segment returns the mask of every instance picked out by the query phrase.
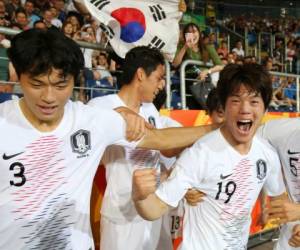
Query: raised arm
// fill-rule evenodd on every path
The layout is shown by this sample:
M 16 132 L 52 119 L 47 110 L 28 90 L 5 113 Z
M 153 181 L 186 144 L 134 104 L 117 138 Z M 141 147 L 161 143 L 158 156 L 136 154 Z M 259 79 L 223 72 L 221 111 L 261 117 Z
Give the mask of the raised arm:
M 134 172 L 133 176 L 132 189 L 132 198 L 134 202 L 136 209 L 140 216 L 146 220 L 151 220 L 149 221 L 155 220 L 161 217 L 164 213 L 168 211 L 168 205 L 159 199 L 154 192 L 155 192 L 156 188 L 156 169 L 139 169 Z
M 162 150 L 169 150 L 167 149 L 186 147 L 191 145 L 197 140 L 204 135 L 216 129 L 219 125 L 202 125 L 204 126 L 190 127 L 173 128 L 159 129 L 146 129 L 146 134 L 143 139 L 139 142 L 138 147 L 143 148 Z

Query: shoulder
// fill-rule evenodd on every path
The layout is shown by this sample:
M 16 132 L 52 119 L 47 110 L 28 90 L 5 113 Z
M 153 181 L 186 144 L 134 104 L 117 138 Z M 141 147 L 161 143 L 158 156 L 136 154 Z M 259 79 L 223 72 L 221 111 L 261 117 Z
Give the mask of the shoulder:
M 16 106 L 17 108 L 16 102 L 18 102 L 18 100 L 8 100 L 10 101 L 6 101 L 0 104 L 0 121 L 4 121 L 5 120 L 12 115 L 16 114 Z
M 275 148 L 269 143 L 269 141 L 264 138 L 261 137 L 256 135 L 255 137 L 254 135 L 253 142 L 253 146 L 263 148 L 265 150 L 269 151 L 276 152 Z
M 142 103 L 141 108 L 142 112 L 147 112 L 145 113 L 155 115 L 159 116 L 159 112 L 156 108 L 153 103 Z
M 115 94 L 110 94 L 112 95 L 101 96 L 103 97 L 98 97 L 91 99 L 88 103 L 89 106 L 96 107 L 108 108 L 111 109 L 115 108 L 117 101 L 117 95 Z M 118 106 L 120 106 L 119 104 Z
M 260 132 L 264 138 L 269 136 L 263 136 L 265 135 L 269 135 L 274 134 L 272 135 L 278 137 L 276 136 L 284 137 L 294 132 L 295 131 L 300 129 L 300 118 L 285 118 L 281 119 L 277 119 L 266 122 L 260 129 Z
M 205 135 L 199 139 L 194 143 L 193 147 L 198 148 L 198 149 L 201 148 L 201 150 L 206 149 L 209 151 L 209 148 L 214 148 L 219 147 L 224 148 L 224 143 L 224 139 L 221 134 L 220 129 L 215 130 Z

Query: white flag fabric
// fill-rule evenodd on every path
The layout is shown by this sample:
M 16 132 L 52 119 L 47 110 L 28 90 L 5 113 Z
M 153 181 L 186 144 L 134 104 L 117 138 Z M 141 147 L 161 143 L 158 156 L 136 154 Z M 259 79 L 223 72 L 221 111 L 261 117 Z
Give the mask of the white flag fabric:
M 127 51 L 134 47 L 142 45 L 159 48 L 165 55 L 168 60 L 172 61 L 176 52 L 179 35 L 179 21 L 181 17 L 181 12 L 178 11 L 179 0 L 153 0 L 149 1 L 143 0 L 84 0 L 85 5 L 93 17 L 100 21 L 100 26 L 104 31 L 109 39 L 111 45 L 115 51 L 120 57 L 124 58 Z

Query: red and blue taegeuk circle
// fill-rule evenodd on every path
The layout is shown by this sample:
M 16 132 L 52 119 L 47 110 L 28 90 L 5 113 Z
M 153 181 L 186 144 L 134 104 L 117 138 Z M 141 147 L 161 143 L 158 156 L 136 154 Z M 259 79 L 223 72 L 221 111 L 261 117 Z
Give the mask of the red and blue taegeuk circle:
M 120 38 L 125 42 L 130 43 L 138 41 L 144 34 L 146 30 L 146 26 L 145 17 L 143 13 L 139 10 L 135 8 L 120 8 L 111 12 L 111 16 L 117 20 L 120 24 L 121 29 L 121 33 Z

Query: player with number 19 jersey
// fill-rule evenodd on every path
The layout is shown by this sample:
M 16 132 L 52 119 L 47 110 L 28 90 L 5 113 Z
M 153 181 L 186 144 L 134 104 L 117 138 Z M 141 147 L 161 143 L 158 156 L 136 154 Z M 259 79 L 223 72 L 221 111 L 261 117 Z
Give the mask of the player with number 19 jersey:
M 205 193 L 204 201 L 195 206 L 190 206 L 185 203 L 185 212 L 183 226 L 183 241 L 181 246 L 181 250 L 237 250 L 246 249 L 249 233 L 249 229 L 251 220 L 250 213 L 263 186 L 268 195 L 275 196 L 282 194 L 285 190 L 282 178 L 280 161 L 274 149 L 265 141 L 254 136 L 250 151 L 245 155 L 239 154 L 225 139 L 219 129 L 198 140 L 191 148 L 184 151 L 176 163 L 175 167 L 169 178 L 157 188 L 156 194 L 162 201 L 175 208 L 186 192 L 188 188 L 195 188 Z
M 23 249 L 30 250 L 36 249 L 41 250 L 57 249 L 82 250 L 95 249 L 90 228 L 90 196 L 93 179 L 103 152 L 107 146 L 124 138 L 125 124 L 120 115 L 113 111 L 92 108 L 81 103 L 68 102 L 65 107 L 63 118 L 57 128 L 50 132 L 41 132 L 33 127 L 24 116 L 20 108 L 18 99 L 14 101 L 8 101 L 0 105 L 0 136 L 1 140 L 0 149 L 1 156 L 0 161 L 0 216 L 1 220 L 0 227 L 0 249 L 11 250 Z

